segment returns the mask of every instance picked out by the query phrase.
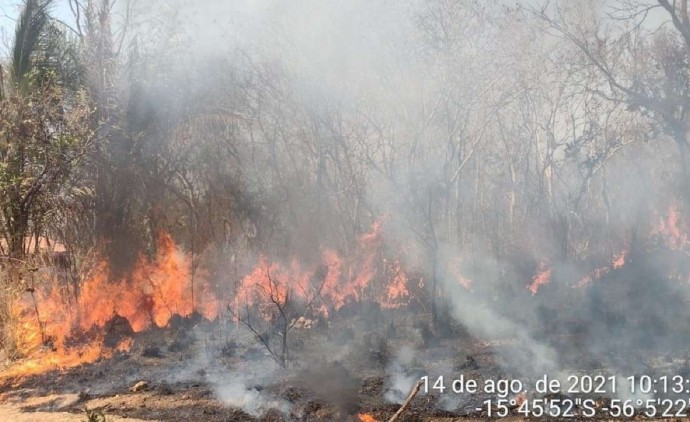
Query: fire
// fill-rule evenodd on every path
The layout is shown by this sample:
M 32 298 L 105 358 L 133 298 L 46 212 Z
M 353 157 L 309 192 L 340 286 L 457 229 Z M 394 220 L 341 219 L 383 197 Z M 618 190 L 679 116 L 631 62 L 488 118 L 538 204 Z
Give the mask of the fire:
M 627 247 L 617 254 L 614 255 L 611 260 L 609 265 L 598 267 L 584 275 L 574 286 L 578 288 L 585 286 L 609 273 L 610 271 L 622 268 L 625 264 L 628 253 Z M 536 274 L 533 278 L 531 283 L 527 287 L 533 296 L 536 295 L 540 288 L 550 282 L 552 275 L 552 270 L 549 266 L 548 261 L 542 260 L 538 265 Z
M 332 304 L 337 310 L 349 301 L 361 301 L 364 297 L 365 291 L 376 274 L 382 259 L 381 255 L 383 219 L 381 218 L 373 223 L 370 231 L 362 235 L 358 239 L 357 248 L 352 255 L 344 259 L 337 257 L 334 251 L 325 251 L 326 260 L 330 260 L 328 271 L 322 293 Z
M 527 399 L 527 397 L 525 393 L 524 392 L 520 392 L 520 393 L 516 395 L 514 399 L 515 403 L 515 404 L 518 408 L 522 406 Z
M 131 348 L 133 344 L 133 340 L 131 337 L 127 337 L 121 341 L 115 348 L 116 351 L 121 352 L 128 352 Z
M 259 307 L 259 311 L 266 319 L 270 318 L 270 312 L 273 302 L 282 303 L 286 301 L 288 297 L 295 297 L 306 298 L 311 293 L 316 293 L 310 287 L 310 280 L 313 275 L 313 270 L 302 270 L 301 266 L 298 261 L 293 260 L 291 267 L 285 268 L 277 263 L 270 263 L 266 257 L 261 257 L 258 264 L 252 272 L 244 277 L 237 289 L 234 302 L 236 309 L 244 305 L 255 305 Z
M 370 231 L 359 237 L 357 247 L 354 252 L 343 258 L 331 249 L 324 250 L 322 259 L 323 265 L 328 269 L 321 294 L 333 309 L 338 309 L 350 301 L 362 301 L 368 293 L 368 298 L 379 302 L 383 307 L 392 308 L 403 306 L 409 303 L 410 297 L 408 286 L 409 279 L 403 268 L 399 259 L 387 260 L 383 255 L 383 227 L 384 219 L 380 218 L 372 224 Z M 373 281 L 381 277 L 383 286 L 375 286 Z
M 114 347 L 105 347 L 106 325 L 116 316 L 126 319 L 135 334 L 153 327 L 165 327 L 174 315 L 189 316 L 195 312 L 210 320 L 217 317 L 222 302 L 202 273 L 192 277 L 190 256 L 177 246 L 170 235 L 161 232 L 158 239 L 156 256 L 152 258 L 141 256 L 132 272 L 114 280 L 106 260 L 97 261 L 76 289 L 49 277 L 33 291 L 25 293 L 13 308 L 18 327 L 16 341 L 20 353 L 27 357 L 24 362 L 15 366 L 11 375 L 33 374 L 55 369 L 64 369 L 110 357 L 115 353 L 129 351 L 135 341 L 127 337 Z M 405 306 L 410 303 L 409 280 L 399 259 L 385 259 L 382 235 L 383 220 L 379 219 L 372 225 L 371 230 L 358 238 L 356 248 L 344 255 L 325 247 L 319 265 L 305 266 L 296 258 L 286 265 L 261 255 L 255 268 L 241 278 L 234 290 L 235 294 L 231 304 L 236 307 L 252 307 L 268 319 L 273 306 L 290 298 L 300 299 L 313 304 L 314 311 L 325 316 L 349 303 L 365 300 L 376 301 L 386 308 Z
M 328 317 L 329 309 L 338 310 L 348 303 L 369 299 L 378 301 L 383 307 L 392 308 L 403 306 L 409 303 L 410 295 L 407 286 L 409 279 L 399 260 L 386 260 L 383 256 L 382 249 L 383 243 L 382 236 L 383 218 L 373 223 L 370 231 L 360 236 L 355 250 L 345 256 L 332 249 L 326 248 L 322 251 L 320 264 L 309 267 L 303 267 L 297 258 L 293 258 L 291 265 L 286 266 L 276 262 L 270 262 L 266 255 L 261 257 L 256 267 L 238 283 L 233 303 L 235 310 L 245 306 L 258 307 L 264 318 L 270 318 L 268 314 L 273 305 L 273 300 L 283 302 L 288 296 L 310 302 L 318 295 L 321 303 L 314 303 L 314 310 Z M 380 277 L 383 281 L 380 286 L 372 282 Z M 319 267 L 324 269 L 323 274 L 317 277 Z
M 164 327 L 173 315 L 188 316 L 197 311 L 210 320 L 216 316 L 217 309 L 208 303 L 215 303 L 204 282 L 195 287 L 195 303 L 192 303 L 192 290 L 189 257 L 180 250 L 168 234 L 163 233 L 159 236 L 157 253 L 153 261 L 142 257 L 131 274 L 119 280 L 111 280 L 107 263 L 101 259 L 81 284 L 77 299 L 67 287 L 54 280 L 27 293 L 14 306 L 13 312 L 19 328 L 16 338 L 18 351 L 29 358 L 3 376 L 29 375 L 55 369 L 65 369 L 109 357 L 117 351 L 128 351 L 134 342 L 131 338 L 126 338 L 112 349 L 103 346 L 104 326 L 116 315 L 126 318 L 134 332 L 139 332 L 153 326 Z
M 541 261 L 538 266 L 537 273 L 534 277 L 531 284 L 527 286 L 527 287 L 533 295 L 537 295 L 536 294 L 541 286 L 548 284 L 551 278 L 552 271 L 549 267 L 547 261 Z
M 402 269 L 401 263 L 397 260 L 390 264 L 388 271 L 393 274 L 389 279 L 389 283 L 386 289 L 386 295 L 381 302 L 382 307 L 387 308 L 395 308 L 408 303 L 410 299 L 410 293 L 407 287 L 408 282 L 408 278 L 406 274 Z
M 80 317 L 79 323 L 84 332 L 94 326 L 102 327 L 116 314 L 126 318 L 135 332 L 140 332 L 154 325 L 160 327 L 167 325 L 173 315 L 190 316 L 194 311 L 201 312 L 209 319 L 215 318 L 217 310 L 212 307 L 198 305 L 213 302 L 204 283 L 199 283 L 196 287 L 197 291 L 192 294 L 190 258 L 177 247 L 171 237 L 166 233 L 159 235 L 157 255 L 151 263 L 142 257 L 130 276 L 115 282 L 110 281 L 107 265 L 101 264 L 92 278 L 84 283 L 79 303 Z M 197 303 L 192 302 L 193 295 Z
M 360 413 L 359 412 L 358 417 L 361 422 L 376 422 L 376 419 L 372 416 L 368 414 L 364 413 Z
M 625 265 L 626 259 L 629 249 L 625 248 L 618 254 L 613 257 L 609 266 L 604 266 L 597 268 L 593 270 L 587 274 L 577 283 L 576 283 L 575 287 L 579 288 L 587 285 L 594 281 L 599 279 L 613 270 L 619 269 Z
M 470 291 L 472 290 L 472 280 L 464 276 L 462 272 L 462 258 L 458 256 L 457 258 L 451 259 L 448 265 L 448 270 L 453 277 L 466 289 Z
M 614 269 L 619 269 L 625 265 L 626 259 L 629 250 L 625 249 L 623 251 L 613 258 L 612 263 L 613 270 Z
M 33 375 L 56 369 L 65 369 L 96 361 L 100 358 L 112 356 L 112 351 L 104 351 L 98 343 L 94 342 L 78 348 L 74 348 L 56 352 L 43 352 L 21 362 L 2 373 L 2 377 L 12 377 Z
M 658 225 L 651 230 L 651 235 L 657 235 L 661 237 L 669 249 L 674 250 L 680 250 L 686 247 L 688 243 L 687 227 L 681 217 L 676 204 L 670 204 L 666 217 L 660 217 Z

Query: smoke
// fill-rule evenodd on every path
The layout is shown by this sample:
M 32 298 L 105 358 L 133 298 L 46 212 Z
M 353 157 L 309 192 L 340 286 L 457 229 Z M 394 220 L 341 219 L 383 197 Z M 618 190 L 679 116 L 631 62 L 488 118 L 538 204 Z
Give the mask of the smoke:
M 270 394 L 263 390 L 260 386 L 265 384 L 269 380 L 275 382 L 276 378 L 274 373 L 268 371 L 261 373 L 255 372 L 251 374 L 234 372 L 226 373 L 215 376 L 211 382 L 214 387 L 215 394 L 219 400 L 232 407 L 241 409 L 250 415 L 258 417 L 265 414 L 268 410 L 277 409 L 287 416 L 291 409 L 291 404 L 285 400 L 281 399 Z
M 226 188 L 230 199 L 217 206 L 231 210 L 205 229 L 224 241 L 239 263 L 264 253 L 284 259 L 295 256 L 310 264 L 318 262 L 324 247 L 351 248 L 352 240 L 379 216 L 386 215 L 386 247 L 400 254 L 407 270 L 422 273 L 427 291 L 437 281 L 440 307 L 475 338 L 509 342 L 500 352 L 504 369 L 527 377 L 549 374 L 559 377 L 585 355 L 591 368 L 640 371 L 644 361 L 637 350 L 653 341 L 652 351 L 686 346 L 677 324 L 689 315 L 681 298 L 687 296 L 687 286 L 668 280 L 668 269 L 684 261 L 666 248 L 649 253 L 650 224 L 681 191 L 674 181 L 677 158 L 670 139 L 656 128 L 651 117 L 611 104 L 597 92 L 608 92 L 608 82 L 585 68 L 582 56 L 562 40 L 540 30 L 540 25 L 524 11 L 476 2 L 422 1 L 246 1 L 222 2 L 207 0 L 190 5 L 181 0 L 156 3 L 150 10 L 133 13 L 132 27 L 146 33 L 151 16 L 163 16 L 157 35 L 137 41 L 168 74 L 166 83 L 143 84 L 142 94 L 150 104 L 165 104 L 161 120 L 186 121 L 185 109 L 196 102 L 218 114 L 229 113 L 233 118 L 204 133 L 200 123 L 180 132 L 168 149 L 195 163 L 181 191 L 207 182 L 207 189 L 189 194 L 192 200 Z M 220 398 L 255 415 L 274 400 L 250 386 L 257 378 L 242 373 L 217 379 L 216 388 Z M 413 353 L 403 348 L 387 369 L 390 379 L 385 399 L 399 403 L 414 384 Z M 528 288 L 543 262 L 551 274 L 534 295 Z M 626 255 L 628 269 L 613 268 L 612 259 Z M 178 94 L 171 86 L 187 91 L 173 103 L 168 100 Z M 337 397 L 342 385 L 333 387 L 328 399 Z M 588 276 L 587 288 L 574 288 Z
M 278 394 L 272 387 L 284 381 L 286 374 L 262 349 L 257 349 L 256 339 L 250 333 L 226 327 L 220 329 L 210 324 L 200 324 L 192 330 L 181 331 L 178 335 L 184 335 L 189 343 L 189 336 L 195 339 L 187 347 L 198 344 L 203 346 L 195 353 L 191 352 L 185 360 L 180 362 L 178 367 L 161 369 L 164 373 L 162 377 L 171 383 L 198 383 L 200 376 L 213 392 L 214 397 L 232 408 L 240 409 L 250 415 L 260 417 L 271 411 L 278 411 L 284 415 L 289 415 L 294 405 Z M 239 353 L 244 353 L 245 357 L 251 360 L 251 364 L 244 364 L 235 360 Z M 232 340 L 228 341 L 218 337 L 221 332 L 226 334 L 232 331 Z
M 497 313 L 488 302 L 460 293 L 451 292 L 451 310 L 452 316 L 465 325 L 472 334 L 479 338 L 496 339 L 512 338 L 515 343 L 511 345 L 511 352 L 508 356 L 510 368 L 515 368 L 524 375 L 543 374 L 553 374 L 558 367 L 557 360 L 557 352 L 531 335 L 528 328 Z
M 410 347 L 403 347 L 398 350 L 393 359 L 386 369 L 386 373 L 389 377 L 387 390 L 384 396 L 385 399 L 393 403 L 402 403 L 419 379 L 421 375 L 418 368 L 413 368 L 416 361 L 416 352 Z

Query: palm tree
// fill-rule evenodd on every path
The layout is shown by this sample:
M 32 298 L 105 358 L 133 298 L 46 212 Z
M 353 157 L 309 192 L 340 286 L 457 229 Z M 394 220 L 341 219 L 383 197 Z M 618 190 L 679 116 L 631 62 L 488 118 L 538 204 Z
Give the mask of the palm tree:
M 75 126 L 68 116 L 70 110 L 75 112 L 81 110 L 78 99 L 72 101 L 67 88 L 70 77 L 74 79 L 74 73 L 66 70 L 75 68 L 78 62 L 73 48 L 49 13 L 53 0 L 25 0 L 17 26 L 12 52 L 8 82 L 0 88 L 0 130 L 0 228 L 9 253 L 14 258 L 24 257 L 26 236 L 40 230 L 51 202 L 59 193 L 62 181 L 66 180 L 74 164 L 84 156 L 89 139 L 82 127 Z
M 53 0 L 25 0 L 16 30 L 12 54 L 11 75 L 12 81 L 15 86 L 20 87 L 25 86 L 29 74 L 33 68 L 34 59 L 39 52 L 39 48 L 43 45 L 42 40 L 44 36 L 46 28 L 50 20 L 49 10 L 52 4 Z
M 17 24 L 12 51 L 9 76 L 9 86 L 4 84 L 0 74 L 0 99 L 7 97 L 12 92 L 25 95 L 31 86 L 33 80 L 40 81 L 49 74 L 58 79 L 61 85 L 68 87 L 77 87 L 82 73 L 78 58 L 78 49 L 77 44 L 60 23 L 52 18 L 50 13 L 54 0 L 24 0 L 24 4 Z

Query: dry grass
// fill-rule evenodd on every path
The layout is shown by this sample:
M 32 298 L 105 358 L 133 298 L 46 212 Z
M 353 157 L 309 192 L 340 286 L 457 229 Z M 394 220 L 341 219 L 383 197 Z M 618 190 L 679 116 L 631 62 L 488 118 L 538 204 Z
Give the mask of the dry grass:
M 13 311 L 13 307 L 17 300 L 20 296 L 24 289 L 21 284 L 17 281 L 18 277 L 12 275 L 8 269 L 0 267 L 0 350 L 3 350 L 6 356 L 10 358 L 16 358 L 18 354 L 17 344 L 16 340 L 18 335 L 18 324 L 16 315 Z

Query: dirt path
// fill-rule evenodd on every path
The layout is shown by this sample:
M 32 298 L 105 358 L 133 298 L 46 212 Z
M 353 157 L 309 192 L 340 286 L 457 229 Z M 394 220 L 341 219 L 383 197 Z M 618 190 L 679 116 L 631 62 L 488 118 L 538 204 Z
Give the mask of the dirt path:
M 60 410 L 75 403 L 78 398 L 77 395 L 68 394 L 66 395 L 53 395 L 37 397 L 26 397 L 22 398 L 5 395 L 0 401 L 0 421 L 25 422 L 83 422 L 87 420 L 87 415 L 84 413 L 72 413 Z M 105 412 L 108 422 L 150 422 L 151 419 L 146 420 L 131 418 L 125 418 Z
M 0 405 L 0 420 L 18 422 L 84 422 L 86 418 L 85 414 L 76 414 L 65 412 L 25 412 L 19 407 L 11 405 Z M 108 422 L 152 422 L 149 420 L 145 421 L 141 419 L 125 418 L 113 415 L 106 415 Z

